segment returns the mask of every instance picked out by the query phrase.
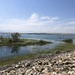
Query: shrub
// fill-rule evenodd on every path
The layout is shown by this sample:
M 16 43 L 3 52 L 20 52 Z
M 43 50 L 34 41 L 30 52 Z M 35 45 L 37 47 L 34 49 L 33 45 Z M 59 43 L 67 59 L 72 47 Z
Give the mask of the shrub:
M 48 43 L 48 42 L 41 40 L 40 41 L 39 39 L 38 44 L 42 45 Z
M 64 42 L 69 43 L 73 43 L 73 39 L 67 39 L 63 40 Z

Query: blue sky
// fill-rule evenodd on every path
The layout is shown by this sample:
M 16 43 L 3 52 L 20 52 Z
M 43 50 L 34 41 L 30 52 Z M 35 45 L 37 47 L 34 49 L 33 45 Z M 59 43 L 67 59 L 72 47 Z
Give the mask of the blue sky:
M 75 0 L 0 0 L 0 32 L 21 32 L 25 33 L 30 32 L 36 32 L 43 33 L 41 32 L 52 33 L 75 33 Z

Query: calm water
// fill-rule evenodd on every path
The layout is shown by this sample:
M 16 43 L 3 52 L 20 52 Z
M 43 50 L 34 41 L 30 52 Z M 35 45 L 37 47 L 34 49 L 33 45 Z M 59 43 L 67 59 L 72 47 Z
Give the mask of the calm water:
M 14 46 L 15 47 L 11 46 L 0 46 L 0 58 L 6 57 L 10 57 L 14 56 L 23 55 L 24 54 L 25 55 L 26 54 L 33 53 L 37 52 L 41 50 L 47 50 L 52 48 L 61 43 L 64 43 L 60 41 L 63 39 L 65 39 L 70 38 L 75 39 L 75 35 L 69 35 L 71 34 L 65 35 L 64 35 L 59 34 L 61 35 L 57 34 L 52 35 L 54 34 L 50 35 L 45 35 L 47 34 L 42 35 L 28 34 L 21 34 L 21 37 L 19 38 L 35 39 L 40 39 L 54 42 L 52 44 L 48 44 L 41 46 L 37 45 L 39 46 L 34 45 L 36 46 L 30 45 L 32 46 L 20 46 L 22 47 Z M 3 34 L 3 36 L 8 37 L 10 37 L 10 34 Z M 1 35 L 2 35 L 2 34 L 1 33 Z

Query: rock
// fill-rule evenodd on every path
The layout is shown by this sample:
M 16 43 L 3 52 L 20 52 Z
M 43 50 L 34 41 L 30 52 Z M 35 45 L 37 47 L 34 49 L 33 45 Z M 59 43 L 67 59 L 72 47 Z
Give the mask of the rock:
M 57 73 L 55 72 L 51 72 L 51 75 L 57 75 Z
M 31 63 L 30 62 L 26 62 L 28 63 L 25 63 L 25 67 L 29 67 Z
M 16 64 L 9 65 L 1 67 L 0 68 L 0 75 L 75 75 L 75 50 L 71 51 L 64 52 L 62 53 L 58 52 L 55 54 L 53 55 L 49 54 L 51 55 L 48 54 L 40 56 L 39 56 L 35 59 L 24 60 L 19 62 Z
M 19 66 L 20 65 L 16 65 L 15 68 L 18 68 Z
M 62 53 L 60 51 L 56 51 L 55 55 L 56 54 Z

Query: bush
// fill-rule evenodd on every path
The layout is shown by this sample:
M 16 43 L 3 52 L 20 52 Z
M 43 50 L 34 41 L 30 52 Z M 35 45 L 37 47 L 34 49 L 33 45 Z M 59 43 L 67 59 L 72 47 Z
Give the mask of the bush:
M 40 41 L 39 39 L 38 44 L 43 45 L 49 43 L 49 42 L 41 40 Z
M 12 39 L 9 38 L 8 41 L 8 43 L 12 43 Z
M 73 39 L 67 39 L 63 40 L 64 42 L 69 43 L 73 43 Z

